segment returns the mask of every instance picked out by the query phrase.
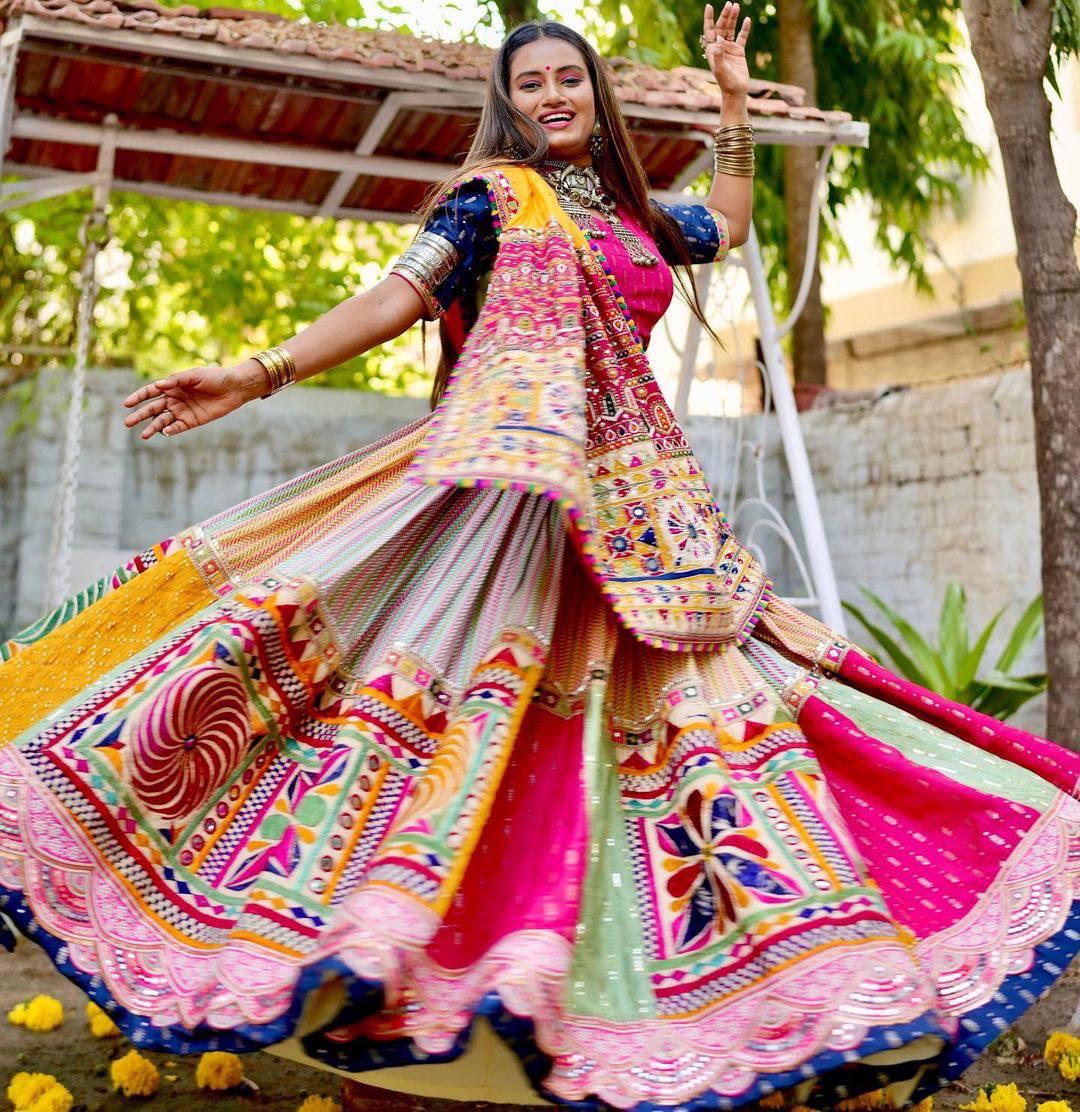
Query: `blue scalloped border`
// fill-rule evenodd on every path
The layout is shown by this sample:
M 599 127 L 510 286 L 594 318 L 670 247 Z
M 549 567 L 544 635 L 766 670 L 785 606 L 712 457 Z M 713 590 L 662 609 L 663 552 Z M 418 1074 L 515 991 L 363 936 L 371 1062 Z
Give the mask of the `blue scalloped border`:
M 1013 1024 L 1057 982 L 1080 949 L 1080 900 L 1074 899 L 1072 908 L 1064 926 L 1048 939 L 1035 947 L 1035 959 L 1029 971 L 1008 976 L 990 1002 L 961 1018 L 961 1034 L 943 1053 L 941 1063 L 920 1082 L 911 1099 L 916 1102 L 932 1094 L 963 1073 L 985 1050 L 994 1039 Z
M 67 943 L 57 938 L 38 924 L 22 892 L 0 886 L 0 911 L 7 915 L 25 938 L 38 944 L 46 951 L 59 972 L 78 986 L 109 1015 L 131 1042 L 141 1048 L 180 1054 L 192 1054 L 215 1050 L 243 1053 L 258 1051 L 290 1037 L 299 1021 L 307 994 L 333 975 L 341 977 L 351 1000 L 370 1000 L 374 991 L 381 999 L 382 985 L 359 978 L 339 959 L 329 959 L 305 970 L 297 980 L 288 1010 L 267 1025 L 245 1024 L 225 1031 L 203 1025 L 192 1028 L 153 1025 L 147 1018 L 135 1016 L 120 1005 L 110 993 L 99 976 L 79 970 L 69 958 Z
M 676 1105 L 639 1102 L 627 1112 L 702 1112 L 713 1109 L 731 1110 L 835 1069 L 843 1080 L 843 1068 L 879 1051 L 895 1049 L 924 1035 L 939 1036 L 947 1041 L 936 1066 L 929 1067 L 910 1098 L 913 1103 L 933 1094 L 961 1073 L 1060 978 L 1080 947 L 1080 901 L 1075 901 L 1064 927 L 1036 947 L 1032 969 L 1008 977 L 988 1004 L 961 1019 L 962 1035 L 954 1041 L 931 1010 L 905 1024 L 874 1028 L 854 1051 L 825 1050 L 790 1070 L 759 1075 L 751 1087 L 734 1099 L 709 1092 Z M 22 893 L 0 886 L 0 908 L 26 937 L 42 946 L 60 971 L 106 1011 L 135 1046 L 182 1055 L 217 1049 L 241 1053 L 258 1051 L 293 1036 L 308 993 L 332 975 L 343 979 L 350 1002 L 329 1027 L 341 1027 L 381 1007 L 383 991 L 379 982 L 359 977 L 338 959 L 328 959 L 305 971 L 298 980 L 289 1009 L 267 1025 L 246 1024 L 225 1032 L 201 1025 L 193 1029 L 157 1026 L 122 1009 L 98 977 L 78 970 L 68 958 L 67 945 L 37 925 Z M 471 1021 L 447 1052 L 436 1055 L 419 1052 L 408 1039 L 339 1046 L 323 1041 L 325 1029 L 302 1038 L 305 1051 L 315 1061 L 362 1075 L 387 1067 L 445 1063 L 457 1059 L 467 1048 L 472 1028 Z M 536 1043 L 534 1021 L 510 1013 L 497 992 L 491 991 L 476 1005 L 473 1019 L 483 1015 L 518 1058 L 534 1090 L 543 1099 L 560 1106 L 590 1112 L 607 1109 L 606 1103 L 596 1099 L 572 1101 L 549 1092 L 542 1083 L 553 1061 Z M 856 1086 L 847 1095 L 860 1095 Z

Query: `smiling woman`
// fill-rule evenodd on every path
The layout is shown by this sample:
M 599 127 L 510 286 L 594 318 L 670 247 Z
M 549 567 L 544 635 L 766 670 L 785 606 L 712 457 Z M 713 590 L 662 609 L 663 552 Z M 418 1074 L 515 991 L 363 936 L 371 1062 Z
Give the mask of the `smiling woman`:
M 479 129 L 464 167 L 431 198 L 416 239 L 383 281 L 248 365 L 178 372 L 125 400 L 145 437 L 186 431 L 427 319 L 438 319 L 445 346 L 432 415 L 164 539 L 0 648 L 0 905 L 138 1044 L 178 1051 L 267 1049 L 409 1091 L 524 1103 L 533 1097 L 578 1108 L 707 1109 L 799 1102 L 821 1108 L 883 1088 L 897 1106 L 951 1079 L 1062 972 L 1079 946 L 1080 756 L 905 682 L 827 626 L 785 603 L 725 517 L 648 364 L 648 335 L 691 263 L 719 262 L 748 228 L 753 154 L 746 113 L 746 24 L 733 3 L 704 18 L 703 47 L 725 97 L 713 186 L 705 203 L 655 204 L 600 58 L 584 39 L 556 22 L 516 27 L 496 56 Z

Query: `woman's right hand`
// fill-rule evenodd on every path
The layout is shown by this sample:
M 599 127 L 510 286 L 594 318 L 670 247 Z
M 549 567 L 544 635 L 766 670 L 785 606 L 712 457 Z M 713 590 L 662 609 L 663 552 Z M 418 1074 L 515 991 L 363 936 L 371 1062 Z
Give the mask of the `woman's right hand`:
M 123 404 L 134 410 L 125 419 L 125 426 L 132 427 L 146 421 L 151 422 L 141 431 L 141 439 L 147 440 L 159 432 L 169 436 L 205 425 L 235 410 L 246 402 L 262 395 L 269 389 L 268 373 L 257 360 L 250 358 L 242 363 L 227 367 L 197 367 L 176 373 L 142 386 L 125 398 Z

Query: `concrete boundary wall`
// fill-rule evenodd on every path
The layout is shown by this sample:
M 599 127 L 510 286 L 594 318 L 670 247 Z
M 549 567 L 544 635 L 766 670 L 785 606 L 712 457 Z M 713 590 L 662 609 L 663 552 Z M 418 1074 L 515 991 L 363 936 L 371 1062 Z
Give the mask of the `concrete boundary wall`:
M 859 583 L 881 594 L 925 632 L 933 632 L 946 583 L 958 579 L 967 589 L 973 622 L 981 626 L 999 606 L 1010 604 L 994 647 L 1039 588 L 1038 509 L 1029 374 L 1013 370 L 945 385 L 897 390 L 880 398 L 810 410 L 801 417 L 843 599 L 860 601 Z M 122 399 L 139 381 L 131 371 L 96 370 L 89 373 L 71 589 L 76 590 L 176 530 L 384 435 L 426 412 L 425 401 L 325 389 L 295 389 L 250 405 L 203 430 L 174 439 L 145 443 L 123 425 Z M 48 371 L 39 377 L 34 424 L 13 436 L 4 433 L 0 486 L 0 634 L 7 635 L 40 616 L 57 477 L 66 374 Z M 770 495 L 790 522 L 793 512 L 774 425 L 766 420 L 769 461 L 765 474 Z M 697 417 L 687 421 L 688 434 L 708 470 L 720 436 L 731 434 L 723 421 Z M 796 591 L 793 566 L 772 543 L 765 545 L 769 570 L 783 591 Z M 18 414 L 13 403 L 0 403 L 0 429 L 7 430 Z M 1030 728 L 1041 729 L 1041 700 L 1018 721 Z M 1033 648 L 1024 665 L 1041 667 L 1041 651 Z M 848 631 L 858 639 L 863 633 L 854 623 Z M 726 487 L 726 475 L 709 476 Z

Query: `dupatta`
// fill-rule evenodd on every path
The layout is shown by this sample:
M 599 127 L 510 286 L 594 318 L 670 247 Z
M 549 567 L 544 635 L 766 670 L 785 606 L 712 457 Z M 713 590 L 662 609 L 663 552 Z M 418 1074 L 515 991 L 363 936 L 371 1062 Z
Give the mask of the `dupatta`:
M 619 620 L 636 638 L 656 648 L 687 651 L 744 643 L 771 597 L 772 582 L 731 530 L 674 415 L 655 380 L 634 321 L 606 259 L 560 206 L 555 193 L 538 172 L 508 165 L 485 173 L 499 245 L 484 299 L 407 476 L 418 482 L 524 491 L 554 500 L 565 512 L 570 534 L 589 572 Z

